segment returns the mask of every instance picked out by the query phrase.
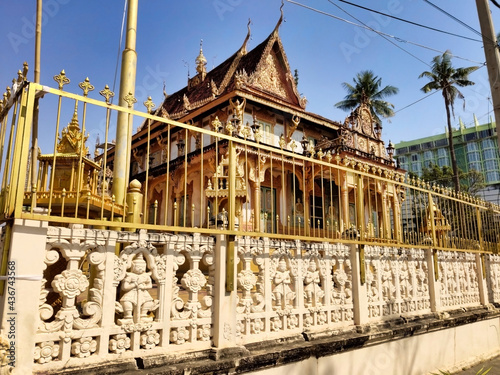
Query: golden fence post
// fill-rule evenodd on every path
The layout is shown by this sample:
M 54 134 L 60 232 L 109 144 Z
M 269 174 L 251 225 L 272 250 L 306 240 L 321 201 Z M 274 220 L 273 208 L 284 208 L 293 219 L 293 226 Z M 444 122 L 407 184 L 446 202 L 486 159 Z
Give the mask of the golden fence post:
M 362 175 L 358 175 L 357 194 L 357 205 L 356 210 L 357 208 L 357 220 L 359 231 L 360 240 L 364 240 L 364 200 L 363 181 L 363 177 Z
M 154 205 L 154 225 L 158 224 L 157 223 L 157 218 L 158 204 L 158 200 L 155 200 Z
M 27 95 L 23 92 L 21 99 L 21 104 L 20 115 L 17 128 L 13 162 L 11 166 L 11 184 L 12 192 L 9 197 L 10 201 L 9 208 L 15 216 L 13 217 L 17 217 L 21 214 L 24 194 L 24 179 L 26 176 L 25 171 L 27 170 L 28 160 L 28 154 L 22 146 L 29 144 L 30 134 L 30 128 L 32 121 L 34 103 L 36 87 L 29 85 L 27 91 Z M 8 165 L 4 167 L 8 170 Z
M 191 227 L 194 227 L 194 218 L 195 208 L 195 204 L 192 204 L 191 215 Z
M 62 196 L 61 209 L 61 215 L 59 216 L 64 217 L 64 209 L 66 194 L 66 190 L 67 189 L 63 188 L 61 196 Z
M 230 140 L 228 144 L 228 209 L 229 229 L 230 233 L 228 236 L 226 266 L 226 291 L 230 292 L 235 290 L 235 260 L 236 256 L 235 251 L 235 237 L 234 233 L 235 229 L 236 205 L 236 147 L 233 140 Z
M 484 244 L 482 234 L 482 223 L 480 209 L 479 207 L 476 207 L 477 226 L 477 227 L 480 249 L 482 253 L 484 250 Z

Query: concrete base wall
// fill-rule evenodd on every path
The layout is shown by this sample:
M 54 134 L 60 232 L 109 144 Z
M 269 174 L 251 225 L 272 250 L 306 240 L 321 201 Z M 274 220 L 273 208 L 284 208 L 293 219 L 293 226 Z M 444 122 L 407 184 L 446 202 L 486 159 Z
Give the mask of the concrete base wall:
M 500 318 L 496 318 L 419 335 L 348 351 L 325 357 L 316 358 L 314 357 L 295 363 L 253 372 L 259 375 L 289 375 L 293 374 L 322 375 L 344 374 L 355 375 L 420 375 L 443 370 L 452 372 L 466 368 L 500 353 Z

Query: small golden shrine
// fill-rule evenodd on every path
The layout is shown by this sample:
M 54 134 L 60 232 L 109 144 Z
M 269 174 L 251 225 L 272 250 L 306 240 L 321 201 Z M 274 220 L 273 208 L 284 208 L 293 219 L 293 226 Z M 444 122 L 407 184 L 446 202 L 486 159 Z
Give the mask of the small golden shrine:
M 69 124 L 64 128 L 59 136 L 55 154 L 38 155 L 39 166 L 37 179 L 36 202 L 37 207 L 50 207 L 53 215 L 68 209 L 74 210 L 76 204 L 82 208 L 82 216 L 89 210 L 89 216 L 94 216 L 93 211 L 100 213 L 103 206 L 106 212 L 115 204 L 111 202 L 110 189 L 110 173 L 103 175 L 101 162 L 95 162 L 89 158 L 89 150 L 85 143 L 88 137 L 81 131 L 78 120 L 78 102 L 76 102 L 72 118 Z M 25 197 L 25 205 L 32 205 L 32 192 L 26 192 Z
M 431 199 L 428 205 L 426 211 L 426 217 L 424 229 L 425 233 L 427 233 L 432 236 L 432 216 L 434 216 L 434 228 L 438 244 L 441 244 L 442 240 L 443 240 L 445 235 L 451 230 L 451 226 L 448 222 L 446 218 L 441 211 Z M 431 209 L 433 214 L 431 216 Z

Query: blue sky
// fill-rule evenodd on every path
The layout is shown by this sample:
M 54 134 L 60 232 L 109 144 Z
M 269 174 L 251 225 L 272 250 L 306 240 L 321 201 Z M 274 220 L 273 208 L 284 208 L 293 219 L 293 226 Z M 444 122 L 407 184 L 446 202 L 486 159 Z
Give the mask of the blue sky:
M 417 78 L 421 72 L 430 69 L 429 64 L 438 51 L 450 50 L 463 59 L 453 58 L 455 67 L 479 65 L 485 61 L 482 43 L 421 28 L 376 14 L 336 0 L 296 0 L 301 3 L 326 13 L 357 23 L 361 22 L 399 39 L 390 39 L 394 44 L 374 33 L 286 1 L 284 7 L 285 21 L 279 30 L 291 69 L 299 71 L 299 91 L 309 99 L 307 110 L 341 122 L 347 114 L 333 106 L 346 95 L 341 82 L 350 82 L 358 72 L 369 69 L 382 78 L 382 84 L 399 87 L 399 94 L 389 99 L 397 112 L 390 122 L 384 121 L 383 140 L 396 142 L 443 133 L 446 122 L 443 98 L 437 94 L 405 108 L 425 96 L 419 89 L 428 81 Z M 279 18 L 281 0 L 190 0 L 186 1 L 140 0 L 137 48 L 138 58 L 136 96 L 141 104 L 150 94 L 157 105 L 161 103 L 164 80 L 167 93 L 173 93 L 187 84 L 188 65 L 192 77 L 195 72 L 195 61 L 201 38 L 209 69 L 225 60 L 240 47 L 247 33 L 247 22 L 250 17 L 252 34 L 248 47 L 253 48 L 269 35 Z M 56 87 L 52 77 L 64 69 L 72 82 L 65 90 L 80 93 L 77 84 L 88 77 L 97 90 L 90 96 L 100 98 L 97 92 L 106 84 L 113 85 L 124 4 L 123 0 L 96 1 L 60 0 L 44 0 L 41 80 L 43 84 Z M 25 59 L 33 69 L 35 0 L 3 1 L 0 5 L 0 86 L 8 86 Z M 480 36 L 422 0 L 351 0 L 354 3 L 418 23 L 478 40 Z M 477 85 L 461 90 L 466 98 L 465 111 L 461 100 L 456 103 L 454 124 L 458 125 L 458 115 L 468 127 L 473 125 L 473 113 L 483 124 L 493 115 L 486 66 L 469 76 Z M 475 1 L 430 0 L 478 32 L 479 26 Z M 491 5 L 494 24 L 500 25 L 500 10 Z M 44 120 L 44 126 L 49 127 L 53 119 L 48 115 Z M 90 136 L 94 138 L 99 131 L 95 130 Z M 28 79 L 33 80 L 32 68 Z

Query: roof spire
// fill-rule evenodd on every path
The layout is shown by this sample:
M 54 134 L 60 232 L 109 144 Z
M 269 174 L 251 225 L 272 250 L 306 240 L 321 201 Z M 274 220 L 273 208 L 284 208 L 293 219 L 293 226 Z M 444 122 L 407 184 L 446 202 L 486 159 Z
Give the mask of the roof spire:
M 206 68 L 207 60 L 203 54 L 202 46 L 203 42 L 203 38 L 200 41 L 200 51 L 198 56 L 195 61 L 196 65 L 196 71 L 200 74 L 202 75 L 202 80 L 206 74 Z
M 280 26 L 283 21 L 284 15 L 283 9 L 284 5 L 284 0 L 282 0 L 282 5 L 281 3 L 280 9 L 281 15 L 276 26 L 274 30 L 274 33 L 277 34 Z
M 250 18 L 248 19 L 247 28 L 248 30 L 247 35 L 240 49 L 240 53 L 244 56 L 247 52 L 247 44 L 249 39 L 250 39 L 251 34 L 251 30 L 250 26 L 251 24 L 251 20 Z

